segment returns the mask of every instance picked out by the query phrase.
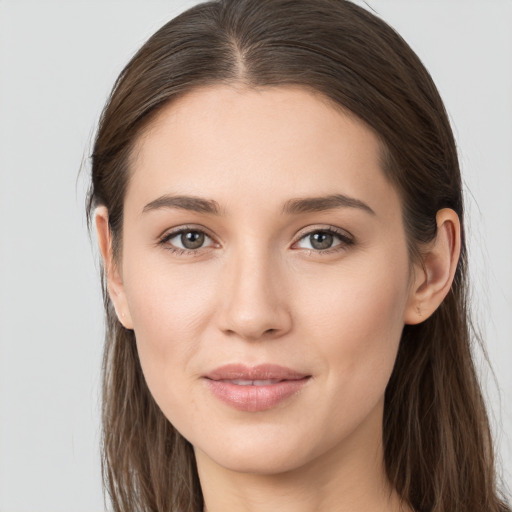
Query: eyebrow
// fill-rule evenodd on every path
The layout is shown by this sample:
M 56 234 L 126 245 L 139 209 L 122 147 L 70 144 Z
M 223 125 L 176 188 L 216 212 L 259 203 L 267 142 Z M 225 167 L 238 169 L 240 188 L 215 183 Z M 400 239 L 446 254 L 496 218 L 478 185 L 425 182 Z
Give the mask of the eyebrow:
M 341 194 L 335 194 L 326 196 L 292 199 L 287 201 L 284 205 L 282 211 L 283 214 L 296 214 L 317 212 L 341 208 L 354 208 L 362 210 L 372 215 L 376 215 L 373 209 L 361 200 Z M 148 212 L 161 209 L 172 209 L 176 208 L 205 214 L 220 215 L 222 210 L 216 201 L 192 196 L 182 196 L 164 195 L 147 204 L 143 209 L 142 213 Z
M 213 200 L 209 200 L 193 196 L 178 196 L 164 195 L 152 201 L 145 206 L 142 212 L 143 213 L 160 209 L 172 208 L 182 209 L 207 214 L 220 215 L 220 208 L 218 203 Z
M 341 194 L 333 194 L 335 195 L 297 199 L 293 199 L 286 202 L 283 208 L 283 213 L 288 214 L 293 214 L 317 212 L 340 208 L 354 208 L 362 210 L 372 215 L 376 215 L 374 210 L 369 205 L 358 199 Z

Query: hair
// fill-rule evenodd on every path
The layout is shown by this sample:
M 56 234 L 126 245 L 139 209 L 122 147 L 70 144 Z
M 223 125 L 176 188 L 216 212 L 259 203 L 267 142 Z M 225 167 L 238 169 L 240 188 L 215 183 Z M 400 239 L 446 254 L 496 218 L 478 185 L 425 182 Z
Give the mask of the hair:
M 411 260 L 421 258 L 420 246 L 436 237 L 436 213 L 444 207 L 456 211 L 462 224 L 462 249 L 453 284 L 441 306 L 420 325 L 405 325 L 396 361 L 386 392 L 383 428 L 385 466 L 389 480 L 406 503 L 419 512 L 503 512 L 511 510 L 498 491 L 490 427 L 471 352 L 475 339 L 469 317 L 467 270 L 462 189 L 456 146 L 445 108 L 430 75 L 410 47 L 390 26 L 368 11 L 346 0 L 213 0 L 192 7 L 163 26 L 141 48 L 122 71 L 101 116 L 92 154 L 92 182 L 87 202 L 89 224 L 93 209 L 100 204 L 107 207 L 115 260 L 121 257 L 123 202 L 131 172 L 130 157 L 137 139 L 163 107 L 196 88 L 224 84 L 251 87 L 299 86 L 318 93 L 343 110 L 354 114 L 376 133 L 382 144 L 382 170 L 400 195 Z M 119 323 L 107 292 L 102 271 L 106 325 L 102 396 L 102 465 L 104 482 L 115 512 L 196 512 L 202 509 L 203 500 L 192 447 L 168 421 L 155 402 L 145 382 L 137 352 L 134 332 Z

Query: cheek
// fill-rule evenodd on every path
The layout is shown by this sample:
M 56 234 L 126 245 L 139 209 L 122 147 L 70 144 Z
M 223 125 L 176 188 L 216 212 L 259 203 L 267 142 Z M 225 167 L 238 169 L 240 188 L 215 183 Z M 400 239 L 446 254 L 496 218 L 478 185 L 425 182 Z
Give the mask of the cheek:
M 364 265 L 360 259 L 357 266 L 340 268 L 330 276 L 318 276 L 309 283 L 303 282 L 305 288 L 298 293 L 307 299 L 302 300 L 299 330 L 306 333 L 304 340 L 311 340 L 311 350 L 321 350 L 323 359 L 328 362 L 327 377 L 334 394 L 335 388 L 346 391 L 339 396 L 350 397 L 354 403 L 363 398 L 374 400 L 383 393 L 393 368 L 403 327 L 403 320 L 408 294 L 408 277 L 405 271 L 407 259 L 397 262 L 383 254 Z M 317 293 L 310 292 L 317 289 Z
M 179 398 L 180 392 L 187 382 L 185 375 L 189 375 L 191 363 L 201 348 L 203 333 L 215 310 L 215 291 L 218 285 L 215 281 L 217 273 L 196 265 L 181 265 L 173 267 L 160 261 L 145 261 L 144 266 L 147 270 L 142 271 L 140 266 L 127 260 L 125 267 L 125 290 L 136 336 L 138 352 L 145 378 L 152 393 L 159 405 L 163 406 L 162 402 L 171 403 Z
M 162 350 L 171 345 L 168 341 L 189 338 L 208 320 L 210 312 L 214 309 L 215 291 L 217 284 L 215 280 L 216 272 L 199 264 L 170 265 L 164 257 L 152 258 L 145 257 L 143 265 L 128 260 L 124 266 L 125 288 L 128 304 L 137 335 L 156 345 L 163 343 Z

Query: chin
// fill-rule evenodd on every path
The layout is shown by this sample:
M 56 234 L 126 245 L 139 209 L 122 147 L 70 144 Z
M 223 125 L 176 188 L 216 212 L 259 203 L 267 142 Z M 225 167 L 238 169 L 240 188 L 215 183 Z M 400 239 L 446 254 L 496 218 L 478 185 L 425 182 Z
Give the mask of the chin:
M 303 465 L 304 461 L 298 460 L 295 453 L 281 452 L 272 449 L 266 450 L 261 449 L 257 452 L 252 451 L 248 453 L 242 452 L 217 453 L 205 454 L 205 456 L 210 458 L 215 464 L 233 472 L 260 475 L 273 475 L 287 473 Z

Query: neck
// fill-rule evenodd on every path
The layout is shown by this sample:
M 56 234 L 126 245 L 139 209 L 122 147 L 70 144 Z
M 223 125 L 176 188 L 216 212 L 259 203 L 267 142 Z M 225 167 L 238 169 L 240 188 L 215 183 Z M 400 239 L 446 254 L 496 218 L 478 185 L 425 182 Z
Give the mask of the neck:
M 217 464 L 199 449 L 195 449 L 198 471 L 205 504 L 205 512 L 297 512 L 405 512 L 411 510 L 400 499 L 388 480 L 385 474 L 381 427 L 378 436 L 369 437 L 374 441 L 368 442 L 368 435 L 363 436 L 366 442 L 361 442 L 361 432 L 354 434 L 353 439 L 345 439 L 342 445 L 334 447 L 326 453 L 320 455 L 303 466 L 277 474 L 258 474 L 233 471 Z

